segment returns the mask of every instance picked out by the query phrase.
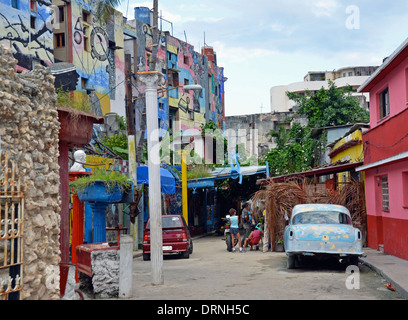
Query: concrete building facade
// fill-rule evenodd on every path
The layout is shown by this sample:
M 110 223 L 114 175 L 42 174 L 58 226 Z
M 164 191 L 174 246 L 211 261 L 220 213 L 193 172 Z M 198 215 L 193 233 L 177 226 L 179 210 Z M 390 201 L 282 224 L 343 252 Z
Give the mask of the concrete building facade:
M 317 91 L 323 88 L 327 89 L 329 85 L 329 80 L 334 82 L 339 89 L 347 86 L 351 86 L 352 90 L 356 91 L 361 84 L 369 78 L 369 76 L 379 67 L 373 66 L 356 66 L 354 67 L 346 67 L 331 71 L 309 71 L 302 82 L 297 82 L 286 85 L 273 86 L 270 90 L 270 96 L 271 112 L 287 112 L 291 110 L 295 107 L 295 103 L 287 97 L 286 92 L 290 92 L 304 94 L 308 91 Z M 369 95 L 365 93 L 358 93 L 356 92 L 352 94 L 359 99 L 361 106 L 368 110 L 369 106 Z

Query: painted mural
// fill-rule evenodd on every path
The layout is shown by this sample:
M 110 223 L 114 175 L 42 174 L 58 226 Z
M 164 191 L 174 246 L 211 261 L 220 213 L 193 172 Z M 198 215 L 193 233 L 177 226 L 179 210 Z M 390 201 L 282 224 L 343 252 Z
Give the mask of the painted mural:
M 205 115 L 206 92 L 207 88 L 205 81 L 207 74 L 207 59 L 195 51 L 193 46 L 183 41 L 168 35 L 167 38 L 167 52 L 168 64 L 169 88 L 174 87 L 195 84 L 200 84 L 203 88 L 201 93 L 190 91 L 186 91 L 182 88 L 175 89 L 174 91 L 169 91 L 169 106 L 179 109 L 179 113 L 180 129 L 185 130 L 185 129 L 198 128 L 206 122 Z
M 159 43 L 157 50 L 155 61 L 155 70 L 159 71 L 164 75 L 161 81 L 158 85 L 158 124 L 160 131 L 159 136 L 163 137 L 166 133 L 169 126 L 167 91 L 168 85 L 168 81 L 166 71 L 166 37 L 164 33 L 159 33 Z M 138 33 L 137 40 L 138 38 L 137 67 L 138 71 L 149 71 L 153 57 L 153 34 L 150 25 L 141 20 L 137 22 L 136 29 Z M 140 123 L 145 107 L 145 103 L 144 99 L 139 99 L 135 101 L 136 115 L 136 129 L 139 130 L 144 126 Z M 145 85 L 139 81 L 137 81 L 134 88 L 133 97 L 143 97 L 145 93 Z M 143 135 L 146 140 L 146 131 Z
M 51 1 L 47 0 L 39 0 L 35 1 L 25 0 L 0 0 L 0 44 L 12 50 L 14 56 L 18 61 L 18 69 L 23 70 L 31 70 L 33 66 L 33 58 L 37 64 L 49 65 L 54 62 L 53 46 L 52 13 L 52 8 Z
M 123 16 L 117 11 L 111 18 L 106 25 L 103 25 L 94 17 L 96 1 L 85 2 L 81 0 L 71 1 L 72 18 L 72 62 L 76 67 L 77 72 L 80 76 L 75 93 L 75 98 L 81 99 L 83 95 L 88 95 L 97 115 L 103 115 L 112 111 L 124 115 L 124 61 L 123 42 Z M 119 105 L 114 105 L 115 100 Z

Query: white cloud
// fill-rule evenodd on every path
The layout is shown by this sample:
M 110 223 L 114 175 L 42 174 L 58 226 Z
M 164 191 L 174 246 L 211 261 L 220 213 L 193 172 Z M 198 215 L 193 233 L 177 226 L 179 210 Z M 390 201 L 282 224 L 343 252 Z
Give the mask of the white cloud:
M 321 0 L 319 1 L 315 1 L 309 2 L 312 8 L 312 13 L 317 17 L 325 16 L 327 17 L 331 17 L 336 10 L 340 7 L 339 3 L 335 0 Z
M 247 62 L 253 59 L 266 58 L 279 53 L 277 51 L 270 49 L 259 48 L 237 47 L 233 47 L 227 44 L 218 41 L 214 41 L 212 45 L 217 54 L 217 61 L 220 66 L 225 66 L 237 63 Z

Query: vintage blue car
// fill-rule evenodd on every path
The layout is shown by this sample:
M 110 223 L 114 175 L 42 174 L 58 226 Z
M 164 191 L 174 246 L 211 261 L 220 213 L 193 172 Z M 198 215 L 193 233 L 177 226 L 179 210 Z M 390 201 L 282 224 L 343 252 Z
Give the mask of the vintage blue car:
M 362 247 L 362 235 L 360 230 L 352 226 L 350 212 L 344 206 L 327 204 L 301 204 L 294 207 L 292 211 L 291 219 L 284 232 L 284 240 L 285 250 L 287 257 L 287 267 L 291 269 L 295 268 L 298 261 L 304 256 L 314 256 L 320 258 L 334 257 L 351 264 L 358 265 L 358 256 L 363 256 Z

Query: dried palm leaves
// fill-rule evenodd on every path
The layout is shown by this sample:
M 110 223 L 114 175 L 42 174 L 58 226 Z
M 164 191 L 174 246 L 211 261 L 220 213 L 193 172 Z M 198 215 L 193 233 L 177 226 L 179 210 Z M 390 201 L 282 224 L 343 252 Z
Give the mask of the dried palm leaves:
M 255 193 L 252 199 L 253 212 L 258 203 L 263 203 L 266 213 L 265 218 L 265 222 L 271 237 L 272 251 L 276 241 L 283 239 L 284 228 L 290 218 L 293 207 L 297 204 L 306 203 L 325 203 L 342 205 L 348 208 L 352 217 L 353 225 L 361 230 L 365 240 L 366 230 L 366 212 L 364 196 L 364 187 L 362 183 L 353 181 L 343 185 L 340 189 L 335 191 L 324 188 L 319 188 L 319 184 L 312 184 L 304 182 L 301 184 L 293 182 L 276 183 L 270 180 L 266 188 Z

